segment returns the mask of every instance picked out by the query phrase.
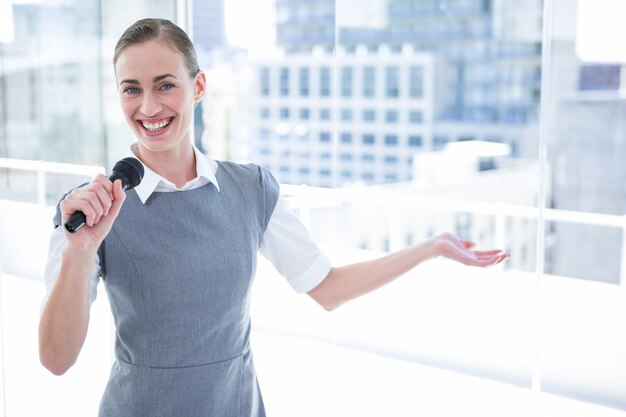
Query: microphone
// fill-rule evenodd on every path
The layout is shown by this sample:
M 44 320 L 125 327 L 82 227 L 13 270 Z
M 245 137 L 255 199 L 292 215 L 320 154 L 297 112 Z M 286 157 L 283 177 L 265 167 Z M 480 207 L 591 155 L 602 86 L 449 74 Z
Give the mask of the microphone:
M 113 182 L 119 178 L 122 182 L 122 186 L 123 190 L 129 190 L 140 184 L 144 174 L 144 168 L 140 161 L 132 157 L 127 157 L 117 162 L 114 166 L 108 178 Z M 64 226 L 69 232 L 74 233 L 81 229 L 85 225 L 86 217 L 82 211 L 76 211 L 64 225 Z

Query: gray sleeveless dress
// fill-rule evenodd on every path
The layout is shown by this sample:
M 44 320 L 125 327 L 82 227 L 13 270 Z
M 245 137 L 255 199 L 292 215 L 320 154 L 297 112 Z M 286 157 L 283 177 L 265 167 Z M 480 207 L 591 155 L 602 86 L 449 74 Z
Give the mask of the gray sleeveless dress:
M 102 276 L 110 301 L 116 329 L 115 360 L 100 406 L 100 417 L 121 417 L 266 416 L 249 346 L 250 323 L 249 312 L 250 291 L 256 266 L 256 253 L 278 197 L 279 188 L 271 174 L 257 166 L 218 162 L 217 178 L 221 192 L 212 183 L 190 191 L 154 193 L 143 205 L 134 190 L 127 191 L 127 199 L 112 229 L 99 250 Z

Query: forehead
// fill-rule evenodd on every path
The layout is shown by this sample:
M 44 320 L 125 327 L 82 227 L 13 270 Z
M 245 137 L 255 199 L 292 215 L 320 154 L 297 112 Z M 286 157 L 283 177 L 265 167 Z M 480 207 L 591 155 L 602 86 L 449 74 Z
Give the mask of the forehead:
M 156 40 L 151 40 L 142 43 L 129 46 L 122 51 L 115 66 L 115 70 L 118 80 L 129 78 L 143 82 L 143 78 L 150 80 L 156 75 L 170 73 L 181 77 L 185 72 L 185 65 L 184 58 L 181 53 L 163 43 Z

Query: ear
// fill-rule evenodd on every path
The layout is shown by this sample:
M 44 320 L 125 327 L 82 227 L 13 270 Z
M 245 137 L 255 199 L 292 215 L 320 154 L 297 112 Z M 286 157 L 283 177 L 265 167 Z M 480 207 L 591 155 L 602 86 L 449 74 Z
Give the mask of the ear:
M 201 70 L 199 70 L 195 77 L 195 86 L 194 105 L 197 105 L 204 97 L 206 93 L 206 78 L 205 73 Z

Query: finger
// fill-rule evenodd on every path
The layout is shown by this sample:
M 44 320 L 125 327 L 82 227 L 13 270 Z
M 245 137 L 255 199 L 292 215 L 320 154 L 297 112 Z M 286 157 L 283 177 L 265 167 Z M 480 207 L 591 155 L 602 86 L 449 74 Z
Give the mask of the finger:
M 93 210 L 91 210 L 89 215 L 85 214 L 87 217 L 87 223 L 90 227 L 97 223 L 104 213 L 105 209 L 101 201 L 100 200 L 98 192 L 95 188 L 99 188 L 98 185 L 92 184 L 79 194 L 80 198 L 88 202 Z
M 511 257 L 511 255 L 507 253 L 500 256 L 500 259 L 496 262 L 499 263 L 503 262 L 507 260 Z
M 113 200 L 113 182 L 110 181 L 108 177 L 107 177 L 102 174 L 99 174 L 95 176 L 91 184 L 97 183 L 102 185 L 105 189 L 108 194 L 110 199 Z
M 116 180 L 113 185 L 113 189 L 114 199 L 111 206 L 110 213 L 114 218 L 118 215 L 122 205 L 125 200 L 126 196 L 125 192 L 123 190 L 121 180 Z
M 474 252 L 478 257 L 485 256 L 493 256 L 502 253 L 502 250 L 496 249 L 492 250 L 484 251 L 474 251 Z
M 87 212 L 83 212 L 86 216 L 86 223 L 91 226 L 98 223 L 101 217 L 107 214 L 111 204 L 112 197 L 112 184 L 110 180 L 102 174 L 98 174 L 88 185 L 72 190 L 71 197 L 77 199 L 87 199 L 95 211 L 95 215 L 87 214 L 92 212 L 86 207 Z
M 105 186 L 98 182 L 94 182 L 84 187 L 76 190 L 75 190 L 70 194 L 70 199 L 76 200 L 80 200 L 82 199 L 90 201 L 98 213 L 98 216 L 104 215 L 111 203 L 111 198 Z M 101 213 L 99 207 L 103 208 Z
M 508 254 L 503 254 L 493 258 L 492 260 L 488 261 L 486 261 L 486 265 L 483 266 L 492 266 L 500 263 L 504 261 L 510 257 L 510 255 Z
M 99 201 L 103 208 L 103 214 L 105 217 L 108 213 L 112 203 L 112 195 L 107 190 L 106 186 L 101 183 L 97 182 L 92 184 L 93 190 L 96 194 L 99 200 Z M 96 224 L 97 222 L 99 219 L 97 219 Z
M 97 215 L 96 211 L 92 205 L 89 200 L 84 199 L 81 197 L 77 198 L 77 197 L 68 196 L 60 205 L 63 216 L 65 222 L 75 213 L 79 211 L 85 215 L 85 223 L 91 227 L 93 220 Z

